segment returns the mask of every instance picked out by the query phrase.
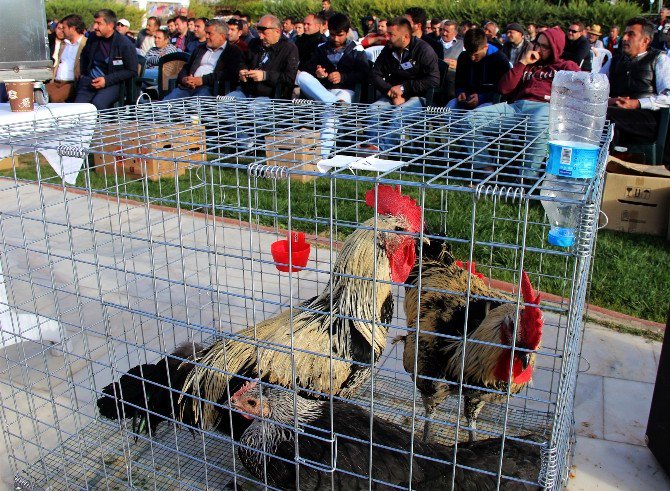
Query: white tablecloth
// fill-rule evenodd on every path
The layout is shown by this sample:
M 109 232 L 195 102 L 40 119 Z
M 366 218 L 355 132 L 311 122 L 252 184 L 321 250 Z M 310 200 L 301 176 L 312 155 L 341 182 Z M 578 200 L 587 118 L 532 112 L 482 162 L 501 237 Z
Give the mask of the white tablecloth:
M 35 150 L 42 154 L 57 173 L 67 184 L 74 184 L 80 171 L 94 131 L 97 118 L 97 110 L 92 104 L 52 103 L 45 106 L 36 106 L 35 112 L 11 112 L 9 103 L 0 104 L 0 158 L 23 153 L 29 153 Z

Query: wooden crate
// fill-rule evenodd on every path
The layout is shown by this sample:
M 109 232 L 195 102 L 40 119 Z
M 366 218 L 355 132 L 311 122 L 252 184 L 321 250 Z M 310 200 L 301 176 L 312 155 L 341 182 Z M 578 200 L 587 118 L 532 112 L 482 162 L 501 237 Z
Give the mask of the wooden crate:
M 268 159 L 267 165 L 273 165 L 285 167 L 294 167 L 300 164 L 300 169 L 308 171 L 317 171 L 316 163 L 320 158 L 319 132 L 315 131 L 310 131 L 305 129 L 304 131 L 288 131 L 275 133 L 266 137 L 266 155 Z M 314 176 L 294 174 L 290 177 L 301 182 L 307 182 L 313 180 Z
M 175 124 L 153 129 L 110 127 L 96 137 L 103 145 L 95 149 L 106 153 L 94 153 L 95 172 L 114 175 L 114 166 L 118 175 L 130 178 L 142 178 L 146 176 L 149 180 L 156 181 L 162 178 L 174 178 L 175 173 L 180 177 L 193 162 L 206 162 L 205 128 L 201 125 L 193 125 Z M 111 152 L 121 152 L 115 155 Z

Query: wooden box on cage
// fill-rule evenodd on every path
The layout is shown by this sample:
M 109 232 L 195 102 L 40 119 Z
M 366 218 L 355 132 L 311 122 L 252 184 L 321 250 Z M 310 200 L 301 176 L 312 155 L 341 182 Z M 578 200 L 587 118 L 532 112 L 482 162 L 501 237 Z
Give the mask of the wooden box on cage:
M 174 178 L 175 174 L 180 177 L 194 161 L 203 162 L 207 161 L 205 138 L 205 128 L 201 125 L 172 124 L 174 125 L 156 126 L 150 129 L 115 125 L 105 129 L 95 137 L 103 144 L 99 150 L 103 152 L 94 154 L 94 161 L 96 172 L 114 176 L 114 166 L 118 175 L 124 175 L 130 178 L 141 178 L 145 176 L 150 180 L 156 181 L 162 178 Z
M 319 133 L 315 131 L 303 130 L 305 131 L 297 131 L 293 130 L 274 133 L 265 137 L 266 149 L 266 155 L 268 159 L 267 165 L 272 165 L 290 168 L 300 166 L 300 169 L 311 172 L 317 172 L 316 162 L 320 159 Z M 313 180 L 315 176 L 295 174 L 291 174 L 291 178 L 301 182 L 307 182 Z

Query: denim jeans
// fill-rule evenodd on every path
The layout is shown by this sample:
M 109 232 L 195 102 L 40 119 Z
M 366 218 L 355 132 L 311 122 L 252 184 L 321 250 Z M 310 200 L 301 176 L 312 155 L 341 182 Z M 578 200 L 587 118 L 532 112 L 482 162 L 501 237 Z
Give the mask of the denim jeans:
M 259 136 L 259 132 L 261 138 L 272 130 L 268 129 L 259 131 L 259 126 L 264 126 L 264 122 L 267 115 L 270 99 L 269 97 L 252 97 L 248 96 L 241 90 L 236 90 L 227 94 L 227 96 L 238 100 L 253 99 L 253 103 L 251 106 L 251 118 L 247 112 L 245 118 L 240 121 L 237 117 L 233 117 L 237 139 L 241 143 L 243 148 L 248 149 L 255 148 L 261 144 L 255 141 Z
M 549 115 L 549 103 L 524 100 L 520 100 L 513 103 L 501 103 L 475 109 L 468 115 L 471 127 L 475 130 L 477 136 L 471 140 L 475 152 L 481 149 L 481 152 L 476 160 L 475 168 L 481 168 L 495 165 L 496 161 L 485 146 L 492 142 L 498 129 L 490 126 L 491 122 L 504 121 L 507 116 L 520 115 L 530 116 L 532 120 L 537 120 L 538 124 L 545 125 Z M 527 152 L 522 161 L 521 177 L 534 178 L 538 176 L 547 152 L 547 132 L 543 131 L 534 143 L 529 146 Z M 512 134 L 506 136 L 521 142 L 526 138 L 532 139 L 536 136 L 532 134 Z
M 296 82 L 304 93 L 312 99 L 318 101 L 333 104 L 339 101 L 346 103 L 351 103 L 355 91 L 344 89 L 326 89 L 317 78 L 306 72 L 300 72 L 297 77 Z M 322 130 L 320 135 L 321 147 L 321 154 L 325 159 L 329 156 L 335 144 L 335 140 L 337 132 L 336 124 L 337 122 L 332 106 L 324 109 Z
M 176 87 L 168 94 L 162 100 L 171 100 L 190 97 L 201 96 L 211 96 L 212 94 L 211 87 L 204 85 L 194 89 L 185 89 L 180 87 Z
M 370 123 L 370 128 L 365 131 L 367 143 L 378 146 L 382 151 L 386 151 L 400 144 L 400 129 L 408 118 L 419 113 L 425 102 L 423 98 L 415 97 L 411 98 L 401 105 L 394 106 L 388 98 L 384 97 L 373 103 L 370 107 L 371 114 Z

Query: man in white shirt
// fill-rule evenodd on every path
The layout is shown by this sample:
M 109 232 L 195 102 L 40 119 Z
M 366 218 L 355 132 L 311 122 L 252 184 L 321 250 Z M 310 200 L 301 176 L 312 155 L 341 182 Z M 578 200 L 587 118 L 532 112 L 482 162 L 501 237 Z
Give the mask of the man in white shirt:
M 219 93 L 223 91 L 226 82 L 230 83 L 232 88 L 237 83 L 242 55 L 240 49 L 226 41 L 228 29 L 226 22 L 218 20 L 210 20 L 206 28 L 206 44 L 200 45 L 193 53 L 178 75 L 177 80 L 177 85 L 163 100 L 168 100 L 194 96 L 201 96 L 222 95 L 215 92 L 215 88 L 218 84 Z
M 139 31 L 136 43 L 136 46 L 139 54 L 146 56 L 150 49 L 156 46 L 155 39 L 156 32 L 160 30 L 161 22 L 157 17 L 152 16 L 147 19 L 146 28 Z
M 610 97 L 608 102 L 607 119 L 615 123 L 614 146 L 650 143 L 656 139 L 658 128 L 658 109 L 670 107 L 670 58 L 663 52 L 649 46 L 654 36 L 654 25 L 644 18 L 634 18 L 628 21 L 621 42 L 622 48 L 600 71 L 608 76 L 610 83 Z
M 80 75 L 80 56 L 87 39 L 84 35 L 86 27 L 81 17 L 77 15 L 68 15 L 61 22 L 65 38 L 57 59 L 53 69 L 53 79 L 45 85 L 49 96 L 50 102 L 67 102 L 74 96 L 75 84 Z

